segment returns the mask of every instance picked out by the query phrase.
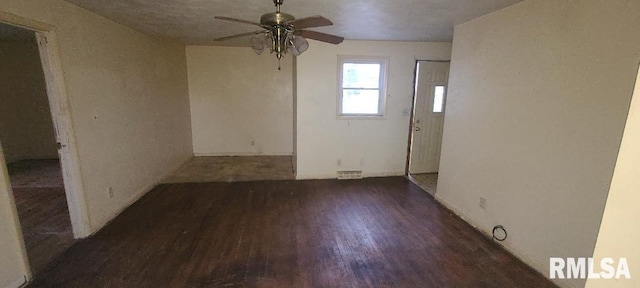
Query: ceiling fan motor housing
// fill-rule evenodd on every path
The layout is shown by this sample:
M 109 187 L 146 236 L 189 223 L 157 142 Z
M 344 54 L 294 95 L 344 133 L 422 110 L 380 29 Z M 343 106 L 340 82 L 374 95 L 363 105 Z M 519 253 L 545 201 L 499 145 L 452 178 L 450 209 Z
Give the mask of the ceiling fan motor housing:
M 260 24 L 269 26 L 280 25 L 290 21 L 295 20 L 294 16 L 290 14 L 278 12 L 273 12 L 275 13 L 269 13 L 265 14 L 261 17 Z

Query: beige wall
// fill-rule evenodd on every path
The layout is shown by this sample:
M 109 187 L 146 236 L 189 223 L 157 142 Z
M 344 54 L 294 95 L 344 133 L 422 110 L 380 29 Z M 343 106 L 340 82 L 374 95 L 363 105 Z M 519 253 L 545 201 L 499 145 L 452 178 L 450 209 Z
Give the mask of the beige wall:
M 0 138 L 2 142 L 6 160 L 9 163 L 25 159 L 50 159 L 58 157 L 56 146 L 56 141 L 46 91 L 45 83 L 39 56 L 38 46 L 34 35 L 31 39 L 17 40 L 0 40 L 0 92 L 0 103 Z
M 184 46 L 146 36 L 61 0 L 2 0 L 0 11 L 9 13 L 55 26 L 57 34 L 60 57 L 80 159 L 79 163 L 92 231 L 96 231 L 128 205 L 142 195 L 163 177 L 192 156 L 192 151 L 186 64 Z M 20 266 L 14 260 L 0 265 L 0 270 L 9 270 Z M 3 228 L 11 229 L 14 224 L 11 220 L 3 217 L 0 221 Z M 1 238 L 0 247 L 10 247 L 12 240 Z M 109 199 L 108 187 L 113 187 L 114 197 Z M 7 205 L 5 198 L 0 198 L 0 205 Z M 0 279 L 1 284 L 13 279 Z M 5 185 L 6 179 L 2 179 L 0 186 Z
M 409 111 L 412 105 L 415 60 L 450 60 L 451 43 L 396 42 L 346 41 L 339 45 L 333 45 L 312 41 L 309 50 L 297 58 L 297 179 L 320 178 L 335 178 L 337 170 L 362 170 L 364 176 L 403 175 L 405 170 L 410 117 L 403 114 L 403 109 Z M 384 119 L 368 120 L 345 120 L 336 118 L 338 55 L 360 55 L 389 57 L 389 64 L 386 111 Z
M 624 287 L 640 287 L 640 250 L 637 245 L 640 241 L 640 230 L 638 226 L 640 219 L 640 176 L 640 71 L 636 80 L 635 90 L 624 132 L 622 142 L 616 164 L 596 245 L 594 255 L 595 262 L 599 264 L 602 257 L 614 258 L 617 262 L 621 257 L 627 258 L 631 279 L 622 279 L 617 281 L 611 280 L 599 280 L 591 279 L 587 281 L 587 287 L 592 288 L 601 287 L 605 288 Z
M 623 130 L 640 54 L 640 34 L 636 31 L 640 24 L 640 1 L 567 0 L 563 1 L 529 0 L 456 27 L 455 32 L 439 181 L 436 197 L 488 235 L 494 225 L 501 224 L 507 227 L 509 238 L 502 244 L 547 276 L 549 257 L 588 257 L 592 255 Z M 558 281 L 563 286 L 582 286 L 584 281 Z M 486 210 L 479 207 L 479 197 L 487 198 Z
M 25 277 L 29 272 L 27 267 L 26 258 L 23 254 L 23 245 L 20 228 L 18 221 L 16 208 L 14 204 L 13 195 L 10 191 L 10 186 L 6 168 L 4 165 L 0 165 L 0 260 L 0 287 L 17 287 L 24 283 Z M 0 163 L 4 163 L 4 156 L 2 146 L 5 143 L 0 142 Z
M 190 46 L 187 49 L 187 63 L 189 75 L 189 87 L 193 136 L 193 152 L 197 156 L 240 155 L 291 155 L 293 139 L 293 101 L 292 58 L 287 56 L 282 62 L 282 70 L 278 72 L 276 58 L 272 55 L 256 55 L 251 48 Z

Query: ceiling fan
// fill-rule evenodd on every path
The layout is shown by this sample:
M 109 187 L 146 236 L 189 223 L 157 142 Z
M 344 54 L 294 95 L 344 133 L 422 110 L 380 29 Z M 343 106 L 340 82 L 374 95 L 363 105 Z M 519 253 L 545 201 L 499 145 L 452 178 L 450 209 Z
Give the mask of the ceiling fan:
M 284 0 L 273 0 L 276 7 L 276 12 L 263 14 L 259 23 L 235 18 L 216 16 L 216 19 L 254 25 L 264 29 L 261 30 L 245 33 L 214 39 L 214 41 L 220 41 L 253 35 L 251 42 L 252 49 L 259 55 L 263 53 L 269 45 L 272 53 L 275 53 L 279 63 L 283 56 L 289 51 L 296 57 L 308 49 L 309 44 L 305 38 L 313 39 L 333 44 L 339 44 L 345 39 L 339 36 L 303 29 L 308 28 L 334 25 L 330 20 L 322 16 L 314 16 L 297 19 L 292 15 L 286 13 L 282 13 L 280 8 Z M 280 63 L 278 68 L 280 71 Z

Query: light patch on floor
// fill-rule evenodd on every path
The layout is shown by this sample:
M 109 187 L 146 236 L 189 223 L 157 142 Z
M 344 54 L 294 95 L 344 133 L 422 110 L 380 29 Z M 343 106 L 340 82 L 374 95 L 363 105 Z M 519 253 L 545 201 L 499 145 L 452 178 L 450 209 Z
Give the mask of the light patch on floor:
M 230 156 L 228 157 L 195 157 L 185 164 L 172 175 L 165 179 L 162 183 L 191 183 L 214 182 L 230 182 L 249 181 L 272 180 L 294 180 L 294 175 L 292 161 L 292 156 Z
M 431 195 L 435 195 L 437 187 L 438 173 L 429 173 L 425 174 L 411 174 L 408 178 L 414 183 Z

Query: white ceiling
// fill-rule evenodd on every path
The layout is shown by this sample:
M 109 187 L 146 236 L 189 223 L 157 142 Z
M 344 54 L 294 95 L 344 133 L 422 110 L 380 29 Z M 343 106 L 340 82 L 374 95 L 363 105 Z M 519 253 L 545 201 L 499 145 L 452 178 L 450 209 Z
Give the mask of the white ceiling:
M 281 10 L 299 18 L 316 15 L 325 16 L 334 22 L 335 26 L 312 29 L 317 31 L 334 34 L 353 40 L 433 41 L 451 41 L 453 34 L 453 26 L 522 1 L 522 0 L 318 0 L 285 0 Z M 226 16 L 259 22 L 259 18 L 262 14 L 275 11 L 272 0 L 66 0 L 75 4 L 146 34 L 181 39 L 190 44 L 214 44 L 210 39 L 261 29 L 250 25 L 216 20 L 213 16 Z

